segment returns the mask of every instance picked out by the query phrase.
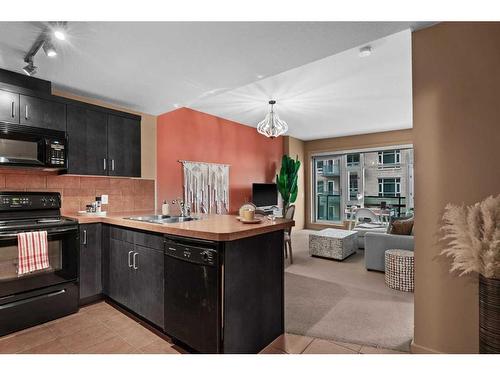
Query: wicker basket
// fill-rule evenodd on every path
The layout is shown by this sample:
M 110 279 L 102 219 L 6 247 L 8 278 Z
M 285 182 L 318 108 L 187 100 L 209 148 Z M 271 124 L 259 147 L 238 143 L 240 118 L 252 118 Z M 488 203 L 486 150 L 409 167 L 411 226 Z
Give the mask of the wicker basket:
M 487 278 L 479 274 L 479 345 L 480 353 L 496 354 L 500 353 L 500 280 L 498 279 Z

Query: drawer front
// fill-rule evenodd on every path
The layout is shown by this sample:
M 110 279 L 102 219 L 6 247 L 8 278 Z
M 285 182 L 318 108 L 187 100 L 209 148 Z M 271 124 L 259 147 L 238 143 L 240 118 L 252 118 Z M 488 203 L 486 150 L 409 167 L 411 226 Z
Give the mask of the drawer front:
M 149 248 L 158 250 L 163 251 L 164 247 L 164 236 L 161 234 L 157 234 L 138 231 L 134 231 L 134 243 L 137 245 Z
M 23 299 L 19 299 L 11 301 L 6 301 L 0 305 L 0 336 L 43 323 L 78 311 L 78 288 L 76 284 L 72 283 L 67 283 L 24 294 Z
M 116 240 L 128 242 L 130 243 L 134 243 L 134 231 L 130 229 L 128 229 L 121 227 L 115 226 L 111 226 L 110 229 L 110 238 Z

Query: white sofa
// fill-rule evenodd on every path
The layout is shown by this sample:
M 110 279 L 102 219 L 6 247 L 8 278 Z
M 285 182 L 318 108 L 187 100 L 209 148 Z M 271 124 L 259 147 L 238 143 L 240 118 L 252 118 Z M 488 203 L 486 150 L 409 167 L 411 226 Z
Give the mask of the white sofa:
M 367 232 L 364 237 L 364 246 L 365 252 L 364 256 L 365 262 L 365 268 L 368 270 L 385 271 L 385 251 L 389 249 L 401 249 L 414 251 L 414 236 L 410 235 L 398 235 L 383 233 Z
M 363 223 L 355 226 L 352 230 L 356 231 L 358 234 L 357 238 L 358 244 L 358 248 L 361 249 L 365 249 L 365 237 L 367 233 L 385 233 L 387 232 L 387 228 L 386 226 L 367 223 Z

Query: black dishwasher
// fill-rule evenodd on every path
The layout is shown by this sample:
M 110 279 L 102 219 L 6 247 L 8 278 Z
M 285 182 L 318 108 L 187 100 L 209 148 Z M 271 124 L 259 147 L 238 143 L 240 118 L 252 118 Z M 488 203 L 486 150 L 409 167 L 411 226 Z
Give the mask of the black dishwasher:
M 221 324 L 219 297 L 220 287 L 219 267 L 220 257 L 217 243 L 208 241 L 190 239 L 181 237 L 167 236 L 165 243 L 165 332 L 170 336 L 200 353 L 218 353 L 220 348 Z

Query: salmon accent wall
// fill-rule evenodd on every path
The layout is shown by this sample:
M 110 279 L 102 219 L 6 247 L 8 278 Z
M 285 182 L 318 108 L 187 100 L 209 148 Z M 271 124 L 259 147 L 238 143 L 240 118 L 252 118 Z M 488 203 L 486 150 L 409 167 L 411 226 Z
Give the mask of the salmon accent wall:
M 97 177 L 69 175 L 57 175 L 34 170 L 0 169 L 0 191 L 53 191 L 61 193 L 62 199 L 62 213 L 74 214 L 79 210 L 84 210 L 86 205 L 94 201 L 96 196 L 108 193 L 109 204 L 103 206 L 103 210 L 110 212 L 131 211 L 154 210 L 155 194 L 155 180 L 108 177 Z
M 273 182 L 283 154 L 283 138 L 269 139 L 259 134 L 255 128 L 251 127 L 187 108 L 182 108 L 158 116 L 157 123 L 157 177 L 158 207 L 166 198 L 168 202 L 182 196 L 183 188 L 182 165 L 177 160 L 184 160 L 230 164 L 230 212 L 236 212 L 240 206 L 251 199 L 251 188 L 253 182 Z

